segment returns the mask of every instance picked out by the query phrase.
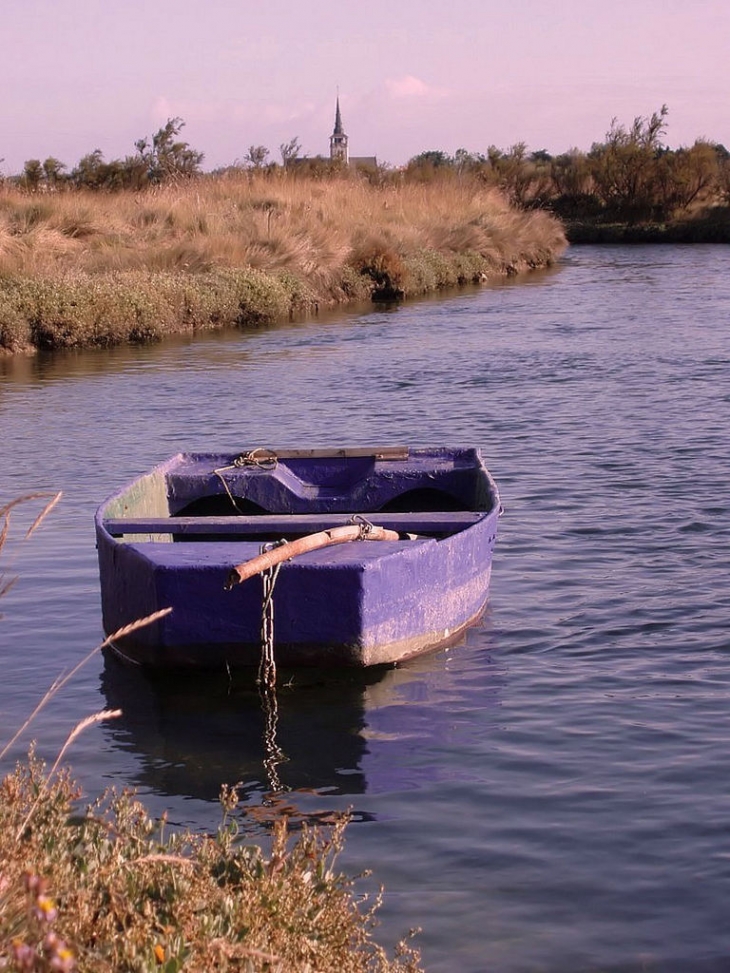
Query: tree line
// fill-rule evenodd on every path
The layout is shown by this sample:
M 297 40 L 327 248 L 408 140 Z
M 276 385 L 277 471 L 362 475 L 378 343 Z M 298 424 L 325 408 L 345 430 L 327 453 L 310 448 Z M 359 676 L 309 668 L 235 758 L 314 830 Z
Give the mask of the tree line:
M 54 157 L 49 157 L 42 162 L 38 159 L 27 160 L 21 175 L 14 180 L 22 188 L 31 192 L 72 188 L 112 191 L 126 189 L 139 190 L 149 186 L 199 175 L 204 156 L 179 137 L 185 122 L 178 117 L 169 119 L 153 136 L 142 138 L 135 142 L 136 153 L 121 159 L 105 161 L 101 150 L 97 149 L 81 158 L 75 167 L 69 171 L 66 165 Z
M 503 150 L 491 145 L 484 154 L 458 149 L 453 156 L 439 150 L 423 151 L 399 169 L 381 166 L 360 173 L 372 182 L 424 181 L 472 178 L 505 191 L 513 204 L 524 209 L 547 208 L 563 219 L 631 223 L 669 220 L 703 205 L 730 205 L 730 154 L 724 145 L 700 138 L 691 146 L 672 150 L 664 144 L 668 111 L 665 105 L 648 117 L 637 116 L 629 127 L 614 119 L 602 142 L 594 143 L 587 152 L 574 148 L 555 156 L 544 150 L 529 152 L 524 141 Z M 204 156 L 179 137 L 185 122 L 173 117 L 153 135 L 135 142 L 135 154 L 107 162 L 99 149 L 85 155 L 71 171 L 56 158 L 27 160 L 22 174 L 13 181 L 29 192 L 77 188 L 111 191 L 125 189 L 139 190 L 149 186 L 200 176 Z M 338 160 L 302 157 L 298 137 L 280 145 L 281 165 L 271 160 L 268 147 L 252 144 L 243 158 L 218 173 L 239 170 L 273 174 L 282 170 L 317 178 L 342 176 L 351 172 Z
M 663 107 L 648 117 L 636 117 L 629 127 L 614 119 L 603 141 L 592 145 L 587 153 L 576 148 L 555 156 L 542 149 L 528 154 L 526 144 L 521 141 L 506 151 L 491 146 L 485 155 L 459 150 L 452 156 L 438 151 L 424 152 L 409 161 L 405 171 L 413 178 L 428 179 L 448 173 L 457 178 L 469 173 L 502 189 L 519 208 L 547 208 L 565 219 L 632 223 L 670 220 L 701 205 L 730 204 L 730 153 L 723 145 L 700 138 L 691 146 L 673 150 L 663 145 L 668 109 Z

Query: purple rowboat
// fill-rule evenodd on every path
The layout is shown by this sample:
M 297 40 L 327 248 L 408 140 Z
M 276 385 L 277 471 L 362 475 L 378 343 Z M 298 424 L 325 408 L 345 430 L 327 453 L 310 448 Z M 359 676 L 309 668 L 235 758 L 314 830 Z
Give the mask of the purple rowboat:
M 110 634 L 142 617 L 170 607 L 172 613 L 114 643 L 115 652 L 131 662 L 155 668 L 220 668 L 258 665 L 261 654 L 262 582 L 257 574 L 274 562 L 274 646 L 277 663 L 287 666 L 365 666 L 394 663 L 455 641 L 480 617 L 486 604 L 500 505 L 498 490 L 475 447 L 359 447 L 322 449 L 257 449 L 240 455 L 180 453 L 132 482 L 99 506 L 96 523 L 104 629 Z

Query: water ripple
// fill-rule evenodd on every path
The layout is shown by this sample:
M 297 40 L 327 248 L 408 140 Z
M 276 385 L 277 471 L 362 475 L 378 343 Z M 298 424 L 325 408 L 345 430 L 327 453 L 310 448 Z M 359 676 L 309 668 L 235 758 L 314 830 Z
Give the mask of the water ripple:
M 730 589 L 730 504 L 727 497 L 730 402 L 725 386 L 730 285 L 727 250 L 721 247 L 574 248 L 554 271 L 436 301 L 336 315 L 261 332 L 203 336 L 151 346 L 0 363 L 1 497 L 36 489 L 64 489 L 67 498 L 30 545 L 19 545 L 13 568 L 22 578 L 4 601 L 0 721 L 7 737 L 55 676 L 101 637 L 92 519 L 95 505 L 119 484 L 178 449 L 233 449 L 264 443 L 472 442 L 481 445 L 504 496 L 489 613 L 461 645 L 372 678 L 293 684 L 282 697 L 280 737 L 290 759 L 280 770 L 303 817 L 350 806 L 355 816 L 343 864 L 354 872 L 368 866 L 387 889 L 382 932 L 394 939 L 409 925 L 422 925 L 426 965 L 430 971 L 635 971 L 715 973 L 730 963 L 726 902 L 730 894 Z M 169 808 L 173 822 L 215 828 L 219 783 L 241 780 L 252 812 L 263 801 L 262 723 L 256 694 L 245 688 L 157 685 L 99 658 L 43 713 L 35 730 L 41 751 L 51 756 L 76 720 L 111 703 L 123 705 L 124 718 L 88 731 L 76 744 L 75 768 L 90 791 L 106 783 L 137 785 L 154 813 Z M 261 838 L 266 826 L 244 817 L 243 823 Z

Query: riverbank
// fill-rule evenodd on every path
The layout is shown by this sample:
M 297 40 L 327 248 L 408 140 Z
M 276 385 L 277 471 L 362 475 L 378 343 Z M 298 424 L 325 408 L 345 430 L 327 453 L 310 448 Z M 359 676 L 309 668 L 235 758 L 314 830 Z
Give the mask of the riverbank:
M 477 282 L 552 264 L 567 245 L 561 222 L 544 212 L 523 212 L 511 206 L 499 192 L 470 181 L 460 184 L 373 186 L 363 181 L 291 177 L 284 171 L 275 177 L 240 173 L 202 178 L 185 184 L 137 193 L 106 194 L 78 191 L 29 195 L 10 188 L 0 192 L 0 349 L 8 353 L 159 340 L 163 335 L 234 326 L 255 327 L 284 318 L 315 313 L 320 308 L 353 301 L 408 298 L 464 283 Z
M 707 208 L 695 216 L 669 222 L 644 222 L 630 223 L 583 220 L 565 220 L 565 230 L 570 244 L 615 244 L 666 243 L 670 244 L 685 243 L 730 243 L 730 207 L 718 207 Z

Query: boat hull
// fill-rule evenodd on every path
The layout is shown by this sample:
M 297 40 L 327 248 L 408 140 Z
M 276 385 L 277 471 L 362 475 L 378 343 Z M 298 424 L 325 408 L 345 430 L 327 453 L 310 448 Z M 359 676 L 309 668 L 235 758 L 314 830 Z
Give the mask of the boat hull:
M 274 638 L 276 661 L 285 666 L 366 666 L 391 664 L 457 641 L 482 615 L 487 600 L 499 510 L 497 490 L 490 478 L 487 485 L 493 494 L 486 510 L 442 514 L 365 514 L 375 524 L 382 520 L 407 526 L 419 518 L 431 526 L 431 533 L 384 541 L 361 540 L 308 553 L 280 565 L 274 588 Z M 257 665 L 260 658 L 264 584 L 258 575 L 227 591 L 226 583 L 233 567 L 260 554 L 261 542 L 249 536 L 209 535 L 199 539 L 154 533 L 112 535 L 110 514 L 120 516 L 119 497 L 139 495 L 129 488 L 101 507 L 96 518 L 104 629 L 110 634 L 142 617 L 172 606 L 171 614 L 111 644 L 118 655 L 130 662 L 156 668 L 219 668 Z M 276 521 L 279 536 L 287 536 L 297 515 L 285 511 L 267 518 Z M 202 530 L 199 519 L 181 517 L 176 531 Z M 438 519 L 457 525 L 452 534 L 432 529 Z M 248 529 L 246 518 L 238 518 L 226 531 Z M 168 520 L 146 520 L 145 528 L 165 526 Z M 318 498 L 319 507 L 332 507 L 331 493 L 326 493 L 327 503 Z M 320 517 L 331 519 L 336 515 L 325 508 Z

